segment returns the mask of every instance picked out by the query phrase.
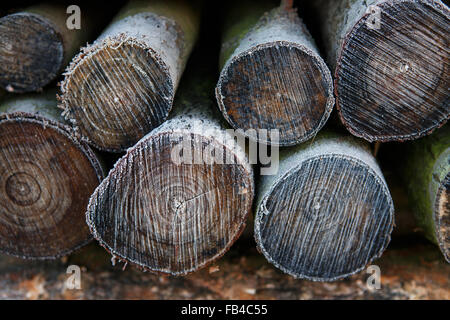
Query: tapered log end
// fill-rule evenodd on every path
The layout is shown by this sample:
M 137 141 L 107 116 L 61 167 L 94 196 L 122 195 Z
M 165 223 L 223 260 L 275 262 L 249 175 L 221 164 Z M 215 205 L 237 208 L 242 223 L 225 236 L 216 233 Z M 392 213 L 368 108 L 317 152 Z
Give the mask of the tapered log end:
M 19 13 L 6 16 L 0 19 L 0 86 L 11 92 L 28 92 L 35 91 L 43 87 L 55 78 L 63 66 L 64 52 L 63 40 L 61 36 L 52 24 L 46 19 L 36 14 L 26 13 Z
M 447 7 L 435 1 L 417 0 L 407 1 L 386 1 L 381 3 L 359 21 L 347 35 L 343 47 L 336 69 L 336 80 L 337 106 L 343 121 L 352 133 L 369 141 L 398 141 L 415 139 L 430 133 L 434 129 L 444 124 L 450 116 L 448 83 L 449 77 L 450 54 L 448 40 L 450 12 Z
M 282 41 L 263 44 L 242 53 L 235 57 L 224 67 L 217 86 L 216 94 L 219 105 L 225 117 L 233 127 L 245 130 L 252 129 L 278 129 L 280 134 L 278 145 L 288 146 L 296 144 L 307 140 L 317 133 L 324 124 L 328 118 L 334 103 L 331 75 L 323 60 L 310 50 L 299 45 Z M 269 139 L 254 135 L 249 131 L 248 136 L 254 140 L 276 144 Z
M 120 159 L 109 175 L 93 194 L 88 207 L 87 221 L 95 238 L 112 254 L 119 259 L 132 263 L 145 270 L 176 275 L 182 275 L 197 270 L 223 255 L 242 232 L 252 203 L 253 195 L 253 187 L 250 173 L 240 164 L 178 164 L 172 161 L 172 150 L 187 135 L 167 133 L 144 138 L 135 146 L 129 149 L 126 155 Z M 215 140 L 194 134 L 192 134 L 193 147 L 206 148 L 213 145 L 220 148 L 226 148 Z
M 24 258 L 46 259 L 59 257 L 69 253 L 87 243 L 92 238 L 84 219 L 89 197 L 102 178 L 100 166 L 91 151 L 72 137 L 71 131 L 53 121 L 22 112 L 0 115 L 0 252 Z
M 172 105 L 174 93 L 174 86 L 165 64 L 153 50 L 135 40 L 118 38 L 108 39 L 101 43 L 88 48 L 76 57 L 66 73 L 66 77 L 61 87 L 62 93 L 61 99 L 66 116 L 70 119 L 80 131 L 83 136 L 87 137 L 92 145 L 104 151 L 119 152 L 123 151 L 134 144 L 147 133 L 162 123 L 167 117 Z
M 450 174 L 447 175 L 441 184 L 438 190 L 436 198 L 435 213 L 434 217 L 435 221 L 436 228 L 436 232 L 438 243 L 444 256 L 446 261 L 450 263 Z
M 393 226 L 393 205 L 389 192 L 375 172 L 359 160 L 345 156 L 329 155 L 331 156 L 318 156 L 304 162 L 274 185 L 259 207 L 255 223 L 255 236 L 259 247 L 268 260 L 283 271 L 295 277 L 319 281 L 331 281 L 346 277 L 361 270 L 376 257 L 380 256 L 388 244 Z

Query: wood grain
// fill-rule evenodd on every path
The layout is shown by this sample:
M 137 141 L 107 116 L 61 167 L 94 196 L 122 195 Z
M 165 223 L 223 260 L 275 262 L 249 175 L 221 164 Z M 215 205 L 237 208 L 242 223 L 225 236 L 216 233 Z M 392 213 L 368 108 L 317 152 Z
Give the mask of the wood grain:
M 85 143 L 76 138 L 70 127 L 57 120 L 59 112 L 56 107 L 56 100 L 53 95 L 32 95 L 5 101 L 0 108 L 0 252 L 23 258 L 46 259 L 59 257 L 67 254 L 89 242 L 92 238 L 85 222 L 85 212 L 89 197 L 103 177 L 102 169 L 96 156 Z
M 111 24 L 93 44 L 82 49 L 79 55 L 75 57 L 65 74 L 65 78 L 61 86 L 60 106 L 64 111 L 64 116 L 72 122 L 80 134 L 88 138 L 90 144 L 104 151 L 120 152 L 133 145 L 148 132 L 162 123 L 167 117 L 172 106 L 174 95 L 181 75 L 198 33 L 198 9 L 183 0 L 166 1 L 159 0 L 148 3 L 134 0 L 121 10 Z
M 218 116 L 213 113 L 214 107 L 207 93 L 213 88 L 205 84 L 204 77 L 186 79 L 186 85 L 177 99 L 174 114 L 170 119 L 143 138 L 122 157 L 94 193 L 88 207 L 88 223 L 95 238 L 113 255 L 113 259 L 131 263 L 145 270 L 176 275 L 183 275 L 202 268 L 224 254 L 243 231 L 252 203 L 254 190 L 252 169 L 247 160 L 243 149 L 228 140 L 222 140 L 218 137 L 225 132 Z M 205 154 L 199 162 L 177 162 L 172 159 L 173 150 L 184 141 L 191 146 L 194 154 Z M 214 149 L 231 162 L 217 163 L 206 150 Z
M 94 26 L 105 19 L 97 17 L 97 21 L 93 24 L 90 6 L 83 7 L 83 12 L 81 29 L 69 30 L 66 25 L 66 20 L 69 16 L 66 12 L 67 5 L 59 4 L 50 4 L 46 3 L 28 7 L 19 12 L 13 13 L 0 18 L 0 67 L 0 86 L 8 91 L 21 93 L 36 91 L 42 88 L 56 78 L 78 50 L 92 35 L 95 30 Z M 108 9 L 104 9 L 103 16 L 108 16 Z
M 281 132 L 279 141 L 271 141 L 270 138 L 257 136 L 251 131 L 245 133 L 249 138 L 256 141 L 284 146 L 293 145 L 308 140 L 320 130 L 327 120 L 334 104 L 333 89 L 330 72 L 320 56 L 314 41 L 295 10 L 286 5 L 274 9 L 264 2 L 262 6 L 233 3 L 237 6 L 231 11 L 235 24 L 228 21 L 224 33 L 221 57 L 222 70 L 216 89 L 216 95 L 219 106 L 226 119 L 234 128 L 246 130 L 251 129 L 277 129 Z
M 450 12 L 449 8 L 440 1 L 418 0 L 396 1 L 374 0 L 368 1 L 356 0 L 314 1 L 322 29 L 322 35 L 328 55 L 328 62 L 335 70 L 335 83 L 336 103 L 341 119 L 350 132 L 369 141 L 394 141 L 413 140 L 428 134 L 445 123 L 450 115 L 448 86 L 449 82 L 449 60 L 450 54 L 448 41 Z
M 308 145 L 286 150 L 280 156 L 280 173 L 276 176 L 261 176 L 259 181 L 257 213 L 255 220 L 255 237 L 261 251 L 270 262 L 283 271 L 295 277 L 319 281 L 332 281 L 346 277 L 363 269 L 375 258 L 380 256 L 389 242 L 394 222 L 394 210 L 390 193 L 379 168 L 366 146 L 355 140 L 345 137 L 334 136 L 327 133 L 318 135 L 314 142 Z

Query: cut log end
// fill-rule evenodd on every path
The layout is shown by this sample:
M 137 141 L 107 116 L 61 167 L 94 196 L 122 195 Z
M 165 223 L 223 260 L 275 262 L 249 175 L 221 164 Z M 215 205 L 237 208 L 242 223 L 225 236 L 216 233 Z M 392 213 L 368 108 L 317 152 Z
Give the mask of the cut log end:
M 0 19 L 0 39 L 2 39 L 0 45 L 0 86 L 10 92 L 28 92 L 35 91 L 43 87 L 55 78 L 63 66 L 64 54 L 64 47 L 62 38 L 51 22 L 46 19 L 36 14 L 26 13 L 18 13 L 6 16 Z
M 440 185 L 437 194 L 436 199 L 435 220 L 437 241 L 446 260 L 446 261 L 450 263 L 450 172 Z
M 230 124 L 237 129 L 247 130 L 252 129 L 278 129 L 280 134 L 278 145 L 284 146 L 293 145 L 307 140 L 317 133 L 327 120 L 334 103 L 331 75 L 322 59 L 304 47 L 288 42 L 279 41 L 260 45 L 235 57 L 223 70 L 216 89 L 217 100 L 222 111 Z M 254 140 L 265 143 L 278 144 L 265 137 L 251 136 L 255 131 L 250 131 L 246 134 Z
M 359 21 L 347 35 L 336 69 L 336 82 L 337 106 L 343 121 L 352 133 L 369 141 L 399 141 L 416 139 L 429 133 L 446 122 L 450 115 L 448 90 L 450 57 L 448 41 L 450 12 L 448 8 L 431 1 L 408 0 L 408 1 L 383 2 L 377 6 L 382 12 L 378 20 L 368 13 Z
M 331 281 L 346 277 L 361 270 L 373 259 L 380 256 L 388 244 L 393 226 L 393 204 L 387 189 L 375 172 L 362 162 L 346 156 L 329 155 L 331 156 L 318 156 L 304 162 L 294 170 L 292 170 L 271 189 L 259 208 L 255 222 L 255 236 L 259 247 L 268 260 L 283 271 L 295 277 L 319 281 Z
M 90 240 L 91 236 L 85 222 L 85 212 L 89 197 L 99 183 L 103 175 L 100 166 L 88 147 L 77 142 L 66 127 L 55 122 L 41 117 L 21 112 L 0 115 L 0 252 L 24 258 L 44 259 L 55 258 L 65 255 L 82 246 Z
M 175 275 L 182 275 L 195 271 L 222 256 L 243 231 L 253 198 L 253 187 L 250 173 L 241 164 L 219 165 L 173 163 L 171 156 L 174 147 L 186 135 L 167 132 L 145 138 L 127 152 L 92 196 L 88 209 L 87 221 L 95 238 L 112 254 L 119 259 L 131 263 L 144 270 Z M 216 140 L 193 134 L 194 147 L 205 148 L 212 145 L 221 148 L 227 148 Z
M 88 49 L 89 53 L 80 53 L 80 59 L 75 59 L 62 85 L 62 103 L 68 117 L 73 120 L 76 126 L 84 136 L 89 137 L 90 143 L 101 150 L 115 152 L 121 152 L 134 144 L 147 133 L 162 123 L 167 117 L 172 106 L 174 87 L 166 66 L 151 48 L 147 48 L 136 41 L 119 39 L 118 40 L 108 39 L 97 48 Z

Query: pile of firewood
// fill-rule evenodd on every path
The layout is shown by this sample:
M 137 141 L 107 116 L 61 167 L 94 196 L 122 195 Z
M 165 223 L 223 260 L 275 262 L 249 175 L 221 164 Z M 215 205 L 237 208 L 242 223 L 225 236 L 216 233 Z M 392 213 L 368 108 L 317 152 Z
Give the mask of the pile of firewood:
M 450 8 L 438 0 L 351 0 L 287 1 L 228 1 L 217 8 L 195 0 L 130 1 L 119 8 L 94 5 L 35 4 L 13 12 L 5 7 L 0 12 L 0 107 L 0 252 L 23 258 L 52 259 L 67 255 L 95 238 L 115 259 L 146 270 L 178 276 L 193 272 L 220 258 L 251 223 L 259 251 L 275 266 L 293 277 L 324 281 L 340 279 L 360 271 L 386 250 L 395 226 L 395 200 L 384 177 L 385 169 L 393 170 L 407 193 L 417 229 L 439 246 L 445 259 L 450 262 L 450 130 L 445 124 L 449 118 Z M 383 164 L 376 157 L 387 145 L 391 146 Z M 220 38 L 216 51 L 211 43 Z

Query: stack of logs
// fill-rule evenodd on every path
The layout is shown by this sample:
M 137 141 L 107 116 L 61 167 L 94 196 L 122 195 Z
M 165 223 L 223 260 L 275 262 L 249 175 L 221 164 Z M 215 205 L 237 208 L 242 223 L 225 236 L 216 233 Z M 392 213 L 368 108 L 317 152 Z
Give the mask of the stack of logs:
M 319 0 L 297 10 L 291 1 L 230 1 L 223 5 L 220 27 L 221 51 L 208 48 L 203 17 L 210 14 L 201 1 L 173 0 L 129 1 L 106 23 L 96 17 L 94 8 L 82 7 L 81 29 L 69 29 L 67 5 L 37 5 L 0 17 L 0 189 L 0 252 L 24 258 L 51 259 L 69 254 L 94 238 L 116 259 L 145 270 L 176 275 L 191 273 L 220 258 L 243 232 L 247 222 L 253 226 L 257 247 L 270 263 L 293 277 L 322 281 L 338 280 L 360 271 L 386 250 L 394 227 L 394 201 L 376 158 L 381 142 L 399 142 L 400 155 L 390 159 L 408 194 L 418 225 L 428 239 L 438 244 L 446 260 L 450 263 L 450 129 L 443 124 L 449 119 L 450 9 L 439 0 Z M 316 42 L 300 16 L 314 16 Z M 331 117 L 335 103 L 340 120 Z M 62 80 L 56 93 L 56 80 Z

